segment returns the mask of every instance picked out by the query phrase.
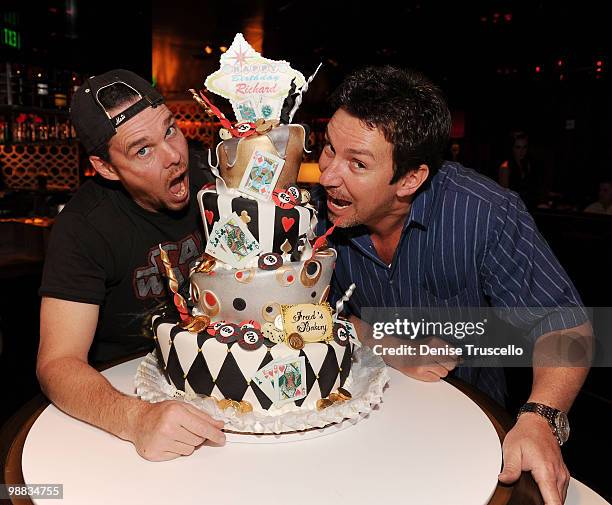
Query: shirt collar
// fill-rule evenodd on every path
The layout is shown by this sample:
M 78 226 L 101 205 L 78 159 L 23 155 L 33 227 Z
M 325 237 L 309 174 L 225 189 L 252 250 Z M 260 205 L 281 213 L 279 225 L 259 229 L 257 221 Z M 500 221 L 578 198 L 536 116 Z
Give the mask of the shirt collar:
M 425 183 L 426 187 L 419 192 L 413 201 L 404 226 L 404 232 L 411 226 L 419 226 L 426 229 L 429 226 L 439 191 L 439 188 L 443 183 L 447 176 L 447 171 L 448 167 L 446 161 L 432 179 L 428 179 Z
M 410 211 L 407 216 L 404 226 L 404 232 L 412 226 L 415 226 L 427 229 L 431 220 L 438 199 L 439 189 L 442 185 L 448 176 L 449 162 L 444 162 L 438 171 L 431 180 L 426 181 L 427 186 L 417 195 L 412 203 Z M 382 264 L 374 253 L 373 246 L 368 229 L 362 225 L 353 227 L 340 229 L 345 238 L 357 245 L 365 254 L 372 257 Z

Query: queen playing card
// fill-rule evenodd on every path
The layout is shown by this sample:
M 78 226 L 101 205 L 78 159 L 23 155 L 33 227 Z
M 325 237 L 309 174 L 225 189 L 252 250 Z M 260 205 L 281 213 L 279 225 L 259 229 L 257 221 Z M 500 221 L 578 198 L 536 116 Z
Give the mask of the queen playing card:
M 282 360 L 278 360 L 278 364 L 275 367 L 275 380 L 276 390 L 278 397 L 279 404 L 295 401 L 307 397 L 306 387 L 305 358 L 303 356 L 295 358 L 287 358 Z

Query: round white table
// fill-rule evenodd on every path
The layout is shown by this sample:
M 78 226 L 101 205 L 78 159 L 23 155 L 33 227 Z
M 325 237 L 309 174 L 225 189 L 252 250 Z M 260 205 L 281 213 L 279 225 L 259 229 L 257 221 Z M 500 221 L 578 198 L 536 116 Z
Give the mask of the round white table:
M 565 503 L 565 505 L 611 505 L 606 500 L 584 484 L 573 478 L 571 478 Z
M 400 503 L 471 505 L 486 504 L 494 491 L 501 466 L 501 449 L 498 435 L 484 412 L 464 394 L 446 382 L 428 383 L 416 381 L 390 369 L 391 378 L 380 407 L 355 425 L 327 428 L 322 436 L 283 443 L 236 443 L 233 435 L 224 447 L 203 446 L 189 456 L 162 463 L 149 462 L 139 457 L 131 444 L 64 414 L 53 406 L 47 407 L 31 428 L 23 449 L 22 470 L 25 483 L 63 483 L 63 504 L 183 503 L 218 504 L 270 503 L 281 500 L 292 505 L 320 503 L 382 504 Z M 134 394 L 133 377 L 142 357 L 122 364 L 103 372 L 113 385 L 125 393 Z

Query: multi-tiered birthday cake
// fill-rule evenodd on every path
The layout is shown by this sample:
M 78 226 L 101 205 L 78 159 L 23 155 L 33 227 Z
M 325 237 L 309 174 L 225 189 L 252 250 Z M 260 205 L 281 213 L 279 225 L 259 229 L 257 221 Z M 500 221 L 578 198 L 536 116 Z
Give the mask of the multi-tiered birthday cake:
M 222 123 L 221 141 L 216 149 L 217 164 L 210 163 L 217 182 L 197 194 L 207 241 L 206 252 L 191 273 L 189 298 L 181 297 L 170 267 L 162 250 L 175 303 L 182 318 L 158 314 L 153 321 L 158 359 L 168 381 L 187 396 L 212 397 L 222 410 L 231 407 L 240 412 L 260 412 L 272 415 L 303 409 L 319 409 L 351 399 L 350 380 L 353 351 L 358 342 L 351 324 L 338 316 L 342 302 L 333 308 L 326 302 L 337 252 L 327 246 L 324 236 L 315 237 L 316 213 L 307 190 L 298 187 L 296 181 L 307 138 L 304 126 L 290 123 L 312 76 L 308 81 L 287 63 L 263 59 L 238 33 L 232 45 L 222 57 L 220 69 L 205 80 L 206 89 L 230 100 L 238 120 L 234 125 L 216 108 L 205 93 L 192 91 L 197 102 Z

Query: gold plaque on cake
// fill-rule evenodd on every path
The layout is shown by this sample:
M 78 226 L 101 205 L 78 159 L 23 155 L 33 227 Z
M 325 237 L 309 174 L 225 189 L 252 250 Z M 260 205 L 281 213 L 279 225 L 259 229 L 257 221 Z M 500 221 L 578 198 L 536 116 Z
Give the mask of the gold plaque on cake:
M 305 304 L 286 305 L 282 305 L 281 309 L 283 321 L 283 329 L 285 333 L 286 340 L 294 333 L 298 333 L 306 343 L 328 341 L 333 338 L 333 328 L 332 309 L 328 303 L 316 304 L 303 303 Z

